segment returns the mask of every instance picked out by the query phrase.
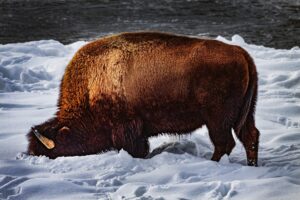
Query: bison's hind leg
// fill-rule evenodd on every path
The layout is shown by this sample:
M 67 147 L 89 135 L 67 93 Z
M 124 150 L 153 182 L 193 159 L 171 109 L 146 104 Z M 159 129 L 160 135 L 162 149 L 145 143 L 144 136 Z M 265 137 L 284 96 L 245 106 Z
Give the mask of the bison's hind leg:
M 227 142 L 226 149 L 226 154 L 229 156 L 230 155 L 232 151 L 235 146 L 235 141 L 232 134 L 231 130 L 229 131 L 228 131 L 225 133 L 229 135 L 226 135 L 227 139 L 226 138 Z
M 259 137 L 260 133 L 259 132 L 255 125 L 254 118 L 252 115 L 248 116 L 245 123 L 237 136 L 242 143 L 246 151 L 247 159 L 247 164 L 250 166 L 257 166 L 258 152 Z
M 215 161 L 219 161 L 223 155 L 228 154 L 226 155 L 230 155 L 231 152 L 235 145 L 235 142 L 231 132 L 231 128 L 230 127 L 226 128 L 219 126 L 221 127 L 214 127 L 208 126 L 210 140 L 211 140 L 214 146 L 214 152 L 212 157 L 211 160 Z
M 141 120 L 139 119 L 135 119 L 128 121 L 120 124 L 112 130 L 112 139 L 114 147 L 114 148 L 118 150 L 123 149 L 127 151 L 128 153 L 134 157 L 140 158 L 144 158 L 148 155 L 149 151 L 149 144 L 148 139 L 143 133 L 143 124 Z

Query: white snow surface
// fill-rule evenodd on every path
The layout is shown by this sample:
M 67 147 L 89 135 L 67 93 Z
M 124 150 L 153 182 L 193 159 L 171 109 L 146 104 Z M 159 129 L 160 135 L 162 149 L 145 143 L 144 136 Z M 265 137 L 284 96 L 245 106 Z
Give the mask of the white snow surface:
M 38 157 L 25 155 L 27 144 L 26 134 L 32 125 L 41 123 L 55 114 L 60 81 L 66 65 L 73 55 L 86 42 L 79 42 L 67 45 L 52 40 L 0 45 L 0 199 L 171 199 L 300 199 L 300 50 L 299 46 L 289 50 L 277 49 L 248 44 L 239 35 L 234 35 L 230 41 L 220 36 L 216 39 L 231 44 L 240 45 L 248 51 L 254 59 L 259 73 L 259 92 L 256 116 L 257 126 L 261 133 L 259 148 L 259 167 L 252 167 L 246 166 L 246 158 L 244 149 L 239 141 L 229 157 L 225 156 L 218 162 L 209 161 L 213 151 L 206 127 L 196 130 L 190 135 L 180 138 L 164 135 L 150 139 L 151 150 L 163 144 L 162 152 L 150 159 L 141 159 L 133 158 L 125 151 L 111 151 L 101 154 L 78 157 L 62 157 L 52 160 L 44 156 Z

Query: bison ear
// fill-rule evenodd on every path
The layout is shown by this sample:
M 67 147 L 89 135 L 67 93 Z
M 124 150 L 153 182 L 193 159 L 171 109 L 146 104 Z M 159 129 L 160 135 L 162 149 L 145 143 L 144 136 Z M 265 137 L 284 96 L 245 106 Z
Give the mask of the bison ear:
M 62 127 L 61 130 L 60 128 L 58 132 L 64 134 L 69 134 L 70 132 L 70 128 L 69 128 L 66 126 Z

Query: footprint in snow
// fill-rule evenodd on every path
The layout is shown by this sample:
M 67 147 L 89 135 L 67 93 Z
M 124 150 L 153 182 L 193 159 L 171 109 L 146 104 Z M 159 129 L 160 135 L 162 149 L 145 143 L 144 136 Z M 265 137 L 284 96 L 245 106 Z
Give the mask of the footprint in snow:
M 7 199 L 12 196 L 18 196 L 21 192 L 21 188 L 19 185 L 24 182 L 28 180 L 28 178 L 22 177 L 16 178 L 18 177 L 4 176 L 1 178 L 0 179 L 0 199 Z
M 136 197 L 139 197 L 143 195 L 147 192 L 147 188 L 145 186 L 141 186 L 137 188 L 134 193 Z

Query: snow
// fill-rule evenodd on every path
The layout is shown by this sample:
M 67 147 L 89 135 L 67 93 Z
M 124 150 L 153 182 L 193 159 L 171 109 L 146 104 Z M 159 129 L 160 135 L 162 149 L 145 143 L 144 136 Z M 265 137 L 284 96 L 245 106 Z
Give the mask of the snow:
M 210 161 L 213 149 L 206 128 L 198 129 L 191 134 L 180 138 L 164 135 L 150 139 L 151 149 L 155 149 L 149 159 L 139 159 L 133 158 L 125 151 L 111 151 L 97 155 L 93 155 L 78 157 L 62 157 L 52 160 L 43 156 L 39 157 L 29 156 L 24 153 L 27 147 L 26 133 L 32 125 L 40 123 L 52 117 L 56 110 L 56 103 L 58 96 L 59 83 L 66 65 L 73 55 L 86 42 L 81 42 L 65 45 L 53 40 L 37 41 L 23 43 L 0 45 L 0 199 L 299 199 L 300 189 L 300 47 L 295 47 L 289 50 L 269 48 L 246 43 L 242 37 L 234 35 L 230 41 L 220 36 L 216 39 L 231 44 L 240 45 L 248 51 L 254 59 L 259 73 L 259 95 L 256 115 L 258 127 L 261 133 L 259 149 L 259 167 L 246 167 L 246 156 L 242 146 L 238 141 L 230 157 L 224 156 L 219 163 Z
M 24 91 L 45 90 L 58 87 L 61 78 L 64 72 L 65 67 L 77 49 L 82 46 L 86 42 L 77 42 L 66 46 L 54 40 L 41 40 L 43 41 L 30 42 L 4 45 L 0 45 L 0 92 Z

